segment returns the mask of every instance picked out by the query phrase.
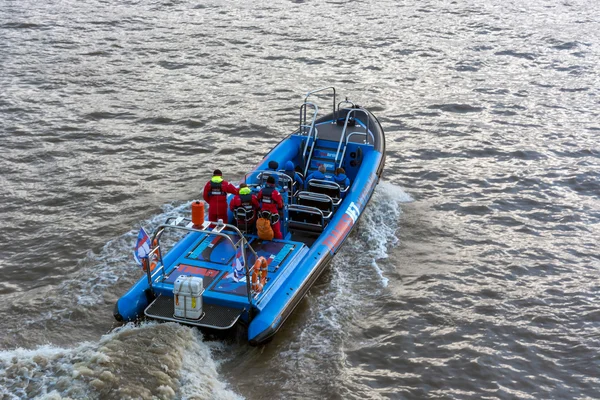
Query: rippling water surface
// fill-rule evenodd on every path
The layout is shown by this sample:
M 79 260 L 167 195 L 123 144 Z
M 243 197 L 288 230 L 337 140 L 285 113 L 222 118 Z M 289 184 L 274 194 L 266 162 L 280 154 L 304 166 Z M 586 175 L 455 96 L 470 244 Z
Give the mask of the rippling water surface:
M 592 1 L 316 1 L 87 1 L 4 1 L 0 7 L 0 208 L 2 219 L 0 259 L 0 397 L 4 399 L 113 399 L 118 398 L 275 399 L 597 399 L 600 382 L 600 240 L 599 3 Z M 151 230 L 169 216 L 184 215 L 216 165 L 236 181 L 297 124 L 297 112 L 305 91 L 329 85 L 377 114 L 387 134 L 387 161 L 384 177 L 355 232 L 276 338 L 265 347 L 207 341 L 195 330 L 176 325 L 147 323 L 117 327 L 112 318 L 113 303 L 141 275 L 130 254 L 140 224 Z

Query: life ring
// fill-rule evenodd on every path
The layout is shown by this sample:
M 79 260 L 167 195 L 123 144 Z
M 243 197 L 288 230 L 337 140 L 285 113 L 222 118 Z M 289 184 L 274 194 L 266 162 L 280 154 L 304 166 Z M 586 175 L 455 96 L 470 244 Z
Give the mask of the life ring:
M 266 281 L 268 269 L 268 265 L 266 259 L 263 257 L 259 257 L 256 261 L 253 267 L 252 278 L 252 290 L 256 293 L 260 293 L 264 287 Z

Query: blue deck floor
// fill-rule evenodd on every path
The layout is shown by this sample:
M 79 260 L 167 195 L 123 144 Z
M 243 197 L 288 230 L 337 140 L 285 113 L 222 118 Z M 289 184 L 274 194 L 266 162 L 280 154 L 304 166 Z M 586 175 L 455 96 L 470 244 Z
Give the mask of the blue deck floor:
M 233 272 L 236 255 L 235 250 L 229 241 L 222 237 L 203 234 L 183 252 L 181 256 L 171 265 L 167 265 L 165 278 L 154 287 L 165 294 L 172 292 L 173 284 L 180 275 L 198 276 L 203 278 L 205 290 L 204 296 L 206 300 L 214 299 L 217 303 L 219 299 L 247 304 L 247 289 L 246 278 L 235 279 Z M 304 247 L 304 243 L 286 240 L 263 241 L 255 235 L 247 235 L 250 245 L 255 251 L 259 257 L 263 257 L 267 260 L 268 266 L 267 282 L 262 292 L 265 293 L 286 268 L 292 268 L 291 262 L 296 254 Z M 256 256 L 247 250 L 248 266 L 253 266 Z M 235 243 L 239 240 L 239 235 L 232 232 L 222 231 L 229 235 Z M 237 257 L 241 259 L 241 254 L 238 250 Z

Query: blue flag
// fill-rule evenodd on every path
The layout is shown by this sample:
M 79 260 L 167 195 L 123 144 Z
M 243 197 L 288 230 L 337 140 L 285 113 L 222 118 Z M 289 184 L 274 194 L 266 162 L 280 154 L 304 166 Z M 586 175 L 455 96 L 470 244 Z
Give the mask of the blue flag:
M 150 251 L 150 239 L 148 235 L 142 227 L 139 231 L 134 253 L 134 258 L 138 264 L 138 265 L 142 266 L 142 262 L 141 259 L 147 257 Z

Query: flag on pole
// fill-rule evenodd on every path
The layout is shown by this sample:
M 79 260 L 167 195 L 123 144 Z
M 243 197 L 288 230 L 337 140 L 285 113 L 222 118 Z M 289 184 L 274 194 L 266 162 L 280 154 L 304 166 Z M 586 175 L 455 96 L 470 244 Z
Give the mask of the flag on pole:
M 235 260 L 234 264 L 233 279 L 235 282 L 239 282 L 245 278 L 245 270 L 240 258 L 236 257 Z
M 139 231 L 134 253 L 134 258 L 138 264 L 138 265 L 142 266 L 142 258 L 146 258 L 150 252 L 150 239 L 148 235 L 142 227 Z

